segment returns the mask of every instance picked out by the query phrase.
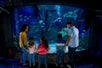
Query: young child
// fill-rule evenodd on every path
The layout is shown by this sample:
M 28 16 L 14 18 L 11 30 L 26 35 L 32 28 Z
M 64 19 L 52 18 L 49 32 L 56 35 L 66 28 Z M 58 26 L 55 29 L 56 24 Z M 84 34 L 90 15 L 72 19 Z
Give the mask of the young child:
M 30 39 L 29 37 L 29 41 L 28 52 L 28 57 L 29 65 L 31 68 L 32 63 L 34 67 L 35 65 L 35 59 L 36 47 L 34 43 L 34 39 L 31 37 Z
M 60 63 L 61 67 L 63 67 L 64 61 L 64 45 L 65 41 L 62 39 L 62 35 L 60 34 L 58 34 L 58 39 L 56 45 L 56 50 L 57 54 L 56 59 L 56 65 L 57 67 Z
M 46 64 L 45 65 L 45 68 L 49 68 L 47 66 L 47 55 L 49 48 L 47 41 L 43 36 L 41 39 L 40 37 L 40 43 L 37 49 L 38 57 L 38 68 L 40 68 L 42 63 Z M 44 62 L 41 62 L 42 61 Z

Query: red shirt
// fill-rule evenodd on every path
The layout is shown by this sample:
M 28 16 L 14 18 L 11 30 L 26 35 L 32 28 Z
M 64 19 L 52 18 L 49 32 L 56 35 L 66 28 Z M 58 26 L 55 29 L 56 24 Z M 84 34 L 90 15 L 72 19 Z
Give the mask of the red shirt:
M 44 46 L 44 44 L 39 44 L 38 49 L 38 54 L 44 55 L 47 54 L 47 50 Z

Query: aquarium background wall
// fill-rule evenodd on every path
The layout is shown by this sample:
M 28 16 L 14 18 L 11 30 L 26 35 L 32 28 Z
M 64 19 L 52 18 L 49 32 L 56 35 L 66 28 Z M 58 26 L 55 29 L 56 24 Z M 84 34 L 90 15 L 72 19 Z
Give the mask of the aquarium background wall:
M 80 8 L 68 6 L 56 5 L 32 5 L 34 6 L 28 5 L 30 6 L 20 6 L 15 8 L 13 12 L 12 28 L 13 34 L 14 45 L 19 51 L 18 37 L 19 39 L 18 35 L 19 37 L 20 28 L 22 24 L 28 24 L 29 26 L 28 38 L 31 37 L 33 37 L 36 45 L 36 47 L 39 43 L 39 38 L 42 36 L 46 37 L 46 38 L 48 41 L 50 48 L 49 54 L 50 53 L 56 53 L 56 44 L 57 36 L 60 32 L 62 35 L 64 40 L 66 40 L 67 36 L 67 32 L 65 32 L 69 29 L 66 28 L 66 23 L 68 22 L 72 22 L 74 26 L 75 25 L 79 30 L 79 37 L 80 43 L 79 41 L 79 46 L 76 51 L 76 52 L 79 51 L 86 50 L 88 47 L 90 31 L 90 27 L 84 22 L 86 22 L 85 19 L 85 14 L 86 14 L 85 10 Z M 68 48 L 66 48 L 66 52 L 68 52 Z

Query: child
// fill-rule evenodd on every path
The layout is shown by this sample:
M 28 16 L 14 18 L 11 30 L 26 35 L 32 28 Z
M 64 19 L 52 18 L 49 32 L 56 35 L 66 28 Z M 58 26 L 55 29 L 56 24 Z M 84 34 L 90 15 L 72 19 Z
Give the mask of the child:
M 29 38 L 29 41 L 28 52 L 29 53 L 28 56 L 29 61 L 28 59 L 29 63 L 30 68 L 32 63 L 34 67 L 35 65 L 35 58 L 36 46 L 35 46 L 33 38 L 31 38 L 33 37 Z
M 62 35 L 60 34 L 58 34 L 58 39 L 56 45 L 56 50 L 57 54 L 56 61 L 56 65 L 57 67 L 60 63 L 61 67 L 63 67 L 64 61 L 64 45 L 65 41 L 62 39 Z
M 38 55 L 38 68 L 42 67 L 40 66 L 42 65 L 40 64 L 44 62 L 45 66 L 45 68 L 49 68 L 47 66 L 47 53 L 49 49 L 49 47 L 47 41 L 43 36 L 41 39 L 40 37 L 40 43 L 37 49 Z M 40 61 L 44 61 L 42 62 Z

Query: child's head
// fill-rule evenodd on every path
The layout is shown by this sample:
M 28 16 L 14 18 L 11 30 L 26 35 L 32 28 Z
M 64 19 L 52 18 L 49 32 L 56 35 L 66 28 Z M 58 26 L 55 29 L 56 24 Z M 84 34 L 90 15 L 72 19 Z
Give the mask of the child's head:
M 43 37 L 40 38 L 40 43 L 44 44 L 43 43 L 45 42 L 45 38 Z
M 58 36 L 58 39 L 62 39 L 62 34 L 58 34 L 57 38 Z
M 30 37 L 29 40 L 29 42 L 34 42 L 34 41 L 33 37 Z
M 34 41 L 33 37 L 30 37 L 29 40 L 29 46 L 30 46 L 34 45 Z
M 34 42 L 29 42 L 29 46 L 33 46 L 34 44 Z
M 45 45 L 43 46 L 46 48 L 48 48 L 48 44 L 47 40 L 43 37 L 40 38 L 40 43 Z

